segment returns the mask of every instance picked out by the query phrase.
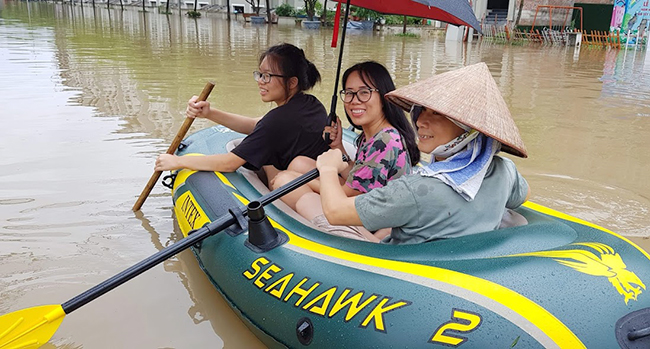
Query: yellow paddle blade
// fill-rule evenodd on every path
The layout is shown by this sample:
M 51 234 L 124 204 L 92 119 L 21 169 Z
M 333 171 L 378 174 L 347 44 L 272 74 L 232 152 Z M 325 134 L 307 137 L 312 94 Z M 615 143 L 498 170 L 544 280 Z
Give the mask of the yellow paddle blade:
M 15 312 L 0 316 L 0 349 L 18 349 L 37 348 L 48 342 L 51 337 L 57 330 L 66 314 L 60 305 L 46 305 L 19 310 Z

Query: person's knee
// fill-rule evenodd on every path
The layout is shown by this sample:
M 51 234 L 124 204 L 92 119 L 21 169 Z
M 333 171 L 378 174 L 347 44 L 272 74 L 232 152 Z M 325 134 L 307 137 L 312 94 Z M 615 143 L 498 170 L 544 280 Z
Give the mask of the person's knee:
M 317 193 L 311 192 L 303 195 L 296 201 L 296 211 L 304 217 L 311 220 L 318 215 L 323 214 L 320 195 Z
M 301 196 L 301 197 L 297 202 L 297 206 L 310 206 L 314 203 L 316 202 L 320 203 L 320 195 L 317 193 L 312 193 L 314 192 L 310 193 L 307 193 Z
M 316 168 L 316 161 L 308 157 L 302 156 L 298 156 L 292 160 L 287 169 L 289 171 L 293 171 L 302 174 L 306 173 L 315 168 Z
M 288 183 L 294 179 L 300 176 L 300 173 L 293 171 L 286 170 L 279 173 L 275 176 L 271 182 L 270 186 L 274 190 Z

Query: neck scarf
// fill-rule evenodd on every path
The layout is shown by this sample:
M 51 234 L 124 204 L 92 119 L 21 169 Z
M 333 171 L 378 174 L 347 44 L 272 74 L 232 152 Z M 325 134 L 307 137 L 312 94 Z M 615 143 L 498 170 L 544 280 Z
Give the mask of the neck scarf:
M 475 130 L 467 131 L 456 138 L 446 144 L 436 147 L 431 154 L 434 158 L 438 157 L 446 159 L 457 153 L 467 146 L 470 142 L 476 138 L 480 133 Z
M 432 154 L 431 163 L 418 166 L 414 171 L 422 176 L 438 178 L 458 193 L 467 201 L 472 201 L 475 197 L 481 185 L 493 157 L 500 149 L 501 144 L 493 139 L 482 134 L 475 130 L 470 130 L 447 144 L 437 147 Z M 439 156 L 451 155 L 444 160 L 436 161 L 435 156 Z

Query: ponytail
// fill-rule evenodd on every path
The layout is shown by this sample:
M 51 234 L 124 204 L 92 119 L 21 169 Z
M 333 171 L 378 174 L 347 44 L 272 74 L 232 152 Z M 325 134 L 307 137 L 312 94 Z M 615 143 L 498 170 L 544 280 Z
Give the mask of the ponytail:
M 307 90 L 313 87 L 317 83 L 321 81 L 321 76 L 318 70 L 315 65 L 311 62 L 305 59 L 307 62 L 306 80 L 305 89 L 303 90 Z
M 290 98 L 289 78 L 296 77 L 298 81 L 297 87 L 299 92 L 305 91 L 310 89 L 317 83 L 321 81 L 321 76 L 315 65 L 306 58 L 303 50 L 293 45 L 287 43 L 283 43 L 269 48 L 261 54 L 259 60 L 260 64 L 265 58 L 269 58 L 272 65 L 279 70 L 279 74 L 289 77 L 283 81 L 287 98 Z

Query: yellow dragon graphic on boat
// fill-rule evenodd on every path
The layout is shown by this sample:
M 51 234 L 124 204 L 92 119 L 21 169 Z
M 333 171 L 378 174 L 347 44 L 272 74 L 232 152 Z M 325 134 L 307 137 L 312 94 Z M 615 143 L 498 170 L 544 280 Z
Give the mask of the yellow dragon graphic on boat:
M 628 270 L 620 255 L 609 246 L 602 243 L 590 242 L 592 243 L 575 243 L 570 245 L 588 247 L 598 252 L 600 256 L 587 250 L 581 249 L 559 250 L 544 251 L 511 255 L 510 257 L 530 256 L 539 257 L 552 258 L 559 263 L 580 272 L 590 275 L 607 277 L 616 290 L 623 296 L 626 304 L 631 300 L 637 300 L 638 295 L 642 293 L 646 288 L 645 284 L 640 280 L 634 272 Z

